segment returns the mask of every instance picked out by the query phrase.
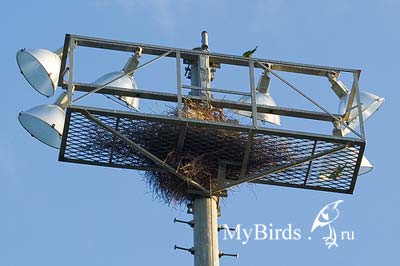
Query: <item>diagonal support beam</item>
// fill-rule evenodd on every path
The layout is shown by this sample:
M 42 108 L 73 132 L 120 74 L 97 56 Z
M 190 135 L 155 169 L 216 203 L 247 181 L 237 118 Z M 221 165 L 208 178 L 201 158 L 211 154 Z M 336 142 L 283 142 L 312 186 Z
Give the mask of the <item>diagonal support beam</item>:
M 346 124 L 342 121 L 341 117 L 335 115 L 330 112 L 325 108 L 319 104 L 314 100 L 308 96 L 289 82 L 268 67 L 261 63 L 257 61 L 256 61 L 261 67 L 268 71 L 277 78 L 284 83 L 290 88 L 297 92 L 299 94 L 310 102 L 315 106 L 331 117 L 332 117 L 333 121 L 335 122 L 335 121 L 349 129 L 351 131 L 362 139 L 364 140 L 364 139 L 361 133 L 361 135 L 356 131 L 351 128 Z M 357 88 L 357 75 L 358 74 L 354 73 L 355 82 L 354 84 Z M 356 93 L 358 92 L 356 89 Z
M 106 87 L 110 84 L 126 76 L 132 75 L 139 70 L 149 65 L 166 56 L 172 52 L 173 51 L 168 51 L 163 54 L 139 66 L 133 67 L 135 68 L 128 69 L 128 72 L 123 71 L 123 73 L 102 85 L 101 85 L 90 91 L 80 96 L 72 101 L 74 104 L 84 98 L 94 93 L 98 92 Z M 69 84 L 73 84 L 72 79 L 70 79 L 68 83 Z M 72 95 L 70 95 L 69 99 L 72 99 Z M 136 55 L 135 53 L 135 57 L 139 57 Z
M 216 193 L 226 189 L 230 187 L 239 185 L 247 182 L 251 182 L 271 174 L 277 173 L 285 170 L 289 168 L 294 167 L 303 163 L 314 160 L 320 157 L 322 157 L 329 154 L 334 153 L 347 148 L 352 145 L 346 144 L 337 147 L 333 149 L 315 154 L 312 156 L 307 157 L 281 166 L 275 167 L 267 171 L 264 171 L 260 173 L 250 176 L 246 178 L 235 181 L 233 181 L 226 185 L 221 187 L 214 191 L 214 193 Z
M 94 116 L 87 110 L 82 110 L 82 114 L 97 124 L 113 134 L 118 137 L 126 143 L 131 146 L 136 150 L 152 161 L 157 165 L 162 168 L 196 188 L 204 192 L 205 193 L 209 194 L 209 191 L 203 187 L 203 186 L 196 182 L 187 178 L 178 172 L 168 164 L 163 161 L 142 147 L 136 143 L 126 137 L 114 129 L 109 126 L 105 124 Z

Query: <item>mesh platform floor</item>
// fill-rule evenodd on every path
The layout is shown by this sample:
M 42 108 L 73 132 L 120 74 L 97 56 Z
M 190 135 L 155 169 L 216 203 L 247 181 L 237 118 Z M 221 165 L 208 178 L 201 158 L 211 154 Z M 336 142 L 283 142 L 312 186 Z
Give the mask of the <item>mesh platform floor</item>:
M 117 113 L 113 111 L 78 107 L 69 107 L 67 112 L 62 144 L 59 157 L 59 161 L 150 171 L 155 171 L 159 170 L 158 166 L 145 156 L 99 125 L 85 115 L 85 109 L 102 122 L 149 151 L 160 159 L 166 161 L 171 152 L 176 150 L 179 141 L 183 152 L 192 152 L 190 147 L 196 147 L 196 152 L 208 156 L 218 169 L 218 163 L 222 161 L 226 163 L 226 181 L 223 185 L 279 167 L 337 148 L 343 145 L 349 145 L 345 148 L 297 165 L 275 173 L 263 176 L 251 182 L 256 183 L 346 193 L 353 193 L 359 167 L 365 145 L 363 141 L 354 139 L 285 131 L 253 128 L 246 126 L 191 120 L 180 120 L 175 117 L 148 115 L 137 113 Z M 135 135 L 131 128 L 147 127 L 151 123 L 152 128 L 168 126 L 168 131 L 163 130 L 162 135 L 155 135 L 153 131 L 148 134 Z M 217 133 L 238 138 L 238 145 L 224 145 L 224 139 L 213 138 L 212 135 Z M 259 166 L 259 157 L 252 155 L 263 153 L 272 160 L 263 158 L 263 166 Z M 214 156 L 216 147 L 225 147 L 220 151 Z M 250 151 L 246 160 L 246 147 Z M 249 166 L 243 170 L 243 164 Z M 184 129 L 185 135 L 181 137 Z M 257 168 L 251 167 L 258 164 Z

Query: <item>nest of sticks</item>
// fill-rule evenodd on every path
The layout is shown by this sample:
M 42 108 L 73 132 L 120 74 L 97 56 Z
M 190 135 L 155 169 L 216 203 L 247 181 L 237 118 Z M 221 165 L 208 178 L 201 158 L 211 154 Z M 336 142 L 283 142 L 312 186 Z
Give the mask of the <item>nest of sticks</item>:
M 119 131 L 133 141 L 165 162 L 188 180 L 193 180 L 207 189 L 214 190 L 218 187 L 218 171 L 223 162 L 226 166 L 226 178 L 234 180 L 239 178 L 245 151 L 249 138 L 248 133 L 211 127 L 191 126 L 184 128 L 180 125 L 165 123 L 137 120 L 121 126 Z M 192 191 L 196 189 L 186 181 L 179 178 L 172 173 L 160 167 L 121 140 L 116 140 L 101 134 L 97 134 L 98 137 L 93 140 L 93 144 L 102 149 L 110 149 L 112 144 L 115 158 L 121 158 L 126 161 L 130 161 L 134 164 L 152 168 L 152 171 L 146 171 L 144 177 L 146 183 L 152 192 L 155 198 L 160 199 L 168 204 L 184 204 L 192 200 L 197 195 Z M 290 160 L 290 154 L 287 147 L 280 145 L 275 145 L 270 141 L 266 143 L 263 139 L 253 138 L 251 147 L 250 156 L 248 160 L 246 174 L 253 174 Z M 216 108 L 204 101 L 192 101 L 184 98 L 184 108 L 182 116 L 190 119 L 238 124 L 238 121 L 228 119 L 222 108 Z M 178 109 L 173 109 L 166 114 L 174 117 L 178 115 Z

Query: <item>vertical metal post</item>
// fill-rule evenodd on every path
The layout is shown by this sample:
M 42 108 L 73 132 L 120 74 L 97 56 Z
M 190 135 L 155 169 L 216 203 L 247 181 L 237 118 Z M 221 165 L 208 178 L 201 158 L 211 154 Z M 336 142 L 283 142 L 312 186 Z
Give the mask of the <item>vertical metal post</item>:
M 217 197 L 213 197 L 207 198 L 204 197 L 200 198 L 196 198 L 193 203 L 193 220 L 194 224 L 193 228 L 194 234 L 194 266 L 219 266 L 219 258 L 218 235 L 218 227 L 217 220 L 218 214 Z
M 252 113 L 252 118 L 253 126 L 256 127 L 257 127 L 257 110 L 256 95 L 256 91 L 254 79 L 254 61 L 250 59 L 249 66 L 250 85 L 251 91 L 251 95 Z
M 67 91 L 68 99 L 68 104 L 69 106 L 72 102 L 72 97 L 74 89 L 73 80 L 73 70 L 74 58 L 75 40 L 74 38 L 71 38 L 69 42 L 69 47 L 68 54 L 69 62 L 68 81 L 68 87 Z
M 177 80 L 177 89 L 178 103 L 177 101 L 178 107 L 178 117 L 181 118 L 182 118 L 182 110 L 183 112 L 182 105 L 182 90 L 181 71 L 181 59 L 180 52 L 178 49 L 176 52 L 176 62 Z
M 365 136 L 364 123 L 362 111 L 361 104 L 361 100 L 359 90 L 358 82 L 360 73 L 353 73 L 354 79 L 354 87 L 356 95 L 357 104 L 358 116 L 360 128 L 361 137 L 364 141 L 366 139 Z
M 198 64 L 198 60 L 197 60 L 191 64 L 191 71 L 190 69 L 191 77 L 191 86 L 200 86 L 199 81 L 199 73 Z M 190 93 L 190 95 L 195 96 L 200 96 L 201 94 L 201 90 L 196 89 L 192 89 Z

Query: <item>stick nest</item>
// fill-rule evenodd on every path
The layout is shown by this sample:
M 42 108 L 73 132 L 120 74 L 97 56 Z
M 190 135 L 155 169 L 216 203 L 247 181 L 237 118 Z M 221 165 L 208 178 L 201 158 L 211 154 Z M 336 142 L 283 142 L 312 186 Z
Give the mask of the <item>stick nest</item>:
M 152 122 L 143 120 L 136 120 L 119 127 L 118 131 L 172 167 L 176 173 L 183 175 L 188 180 L 193 180 L 207 189 L 214 190 L 218 187 L 218 171 L 222 163 L 226 163 L 226 178 L 237 180 L 240 175 L 245 152 L 249 138 L 248 133 L 211 127 L 191 126 L 184 127 L 171 123 Z M 184 204 L 193 199 L 195 188 L 172 173 L 160 167 L 121 140 L 116 140 L 98 133 L 98 137 L 93 140 L 93 144 L 100 148 L 113 149 L 115 157 L 130 161 L 134 164 L 152 168 L 154 170 L 145 172 L 144 180 L 156 198 L 161 200 L 168 204 Z M 247 165 L 246 175 L 271 168 L 289 160 L 290 156 L 287 147 L 280 145 L 275 145 L 270 141 L 266 142 L 261 138 L 253 138 L 250 148 L 250 155 Z M 238 124 L 238 121 L 228 119 L 222 109 L 211 106 L 208 102 L 200 101 L 192 101 L 184 98 L 182 116 L 190 119 Z M 173 109 L 166 114 L 174 117 L 178 115 L 178 109 Z

